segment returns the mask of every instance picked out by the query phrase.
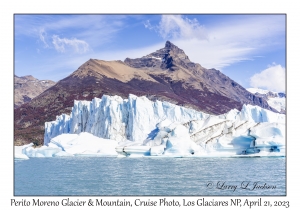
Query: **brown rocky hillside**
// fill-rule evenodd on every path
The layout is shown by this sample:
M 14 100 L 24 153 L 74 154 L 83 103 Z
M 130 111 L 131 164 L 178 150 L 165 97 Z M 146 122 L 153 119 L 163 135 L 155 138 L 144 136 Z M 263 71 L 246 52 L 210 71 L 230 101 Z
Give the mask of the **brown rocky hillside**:
M 16 108 L 23 104 L 28 102 L 32 100 L 32 99 L 40 94 L 52 86 L 57 83 L 50 80 L 39 80 L 30 75 L 26 76 L 19 77 L 15 75 L 14 76 L 14 108 Z

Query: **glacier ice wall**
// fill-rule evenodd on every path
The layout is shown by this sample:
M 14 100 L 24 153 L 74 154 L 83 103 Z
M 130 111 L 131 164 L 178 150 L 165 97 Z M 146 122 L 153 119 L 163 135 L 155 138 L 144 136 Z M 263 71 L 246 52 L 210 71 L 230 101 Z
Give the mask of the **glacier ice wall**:
M 152 137 L 155 133 L 156 125 L 165 119 L 175 123 L 185 123 L 194 120 L 200 120 L 208 117 L 209 115 L 204 113 L 172 104 L 168 102 L 163 102 L 159 101 L 153 102 L 148 99 L 144 96 L 140 97 L 130 94 L 127 100 L 117 96 L 110 96 L 104 95 L 101 99 L 95 98 L 91 101 L 75 101 L 70 116 L 65 114 L 58 116 L 55 121 L 45 123 L 44 145 L 47 145 L 51 139 L 61 134 L 67 133 L 72 134 L 78 134 L 82 132 L 87 132 L 101 138 L 118 140 L 118 142 L 128 140 L 137 142 L 141 142 Z
M 165 145 L 167 141 L 165 137 L 169 137 L 168 143 L 174 145 L 179 145 L 172 136 L 177 135 L 178 126 L 185 126 L 187 135 L 183 139 L 188 139 L 208 150 L 210 146 L 214 149 L 219 146 L 224 147 L 224 142 L 229 145 L 233 139 L 236 143 L 243 135 L 247 141 L 252 138 L 247 137 L 250 133 L 251 129 L 258 126 L 262 123 L 278 123 L 285 124 L 285 115 L 272 112 L 256 106 L 248 105 L 244 105 L 241 111 L 234 109 L 225 114 L 217 116 L 207 114 L 172 104 L 168 102 L 157 101 L 153 102 L 144 97 L 138 97 L 134 95 L 129 95 L 128 99 L 123 99 L 118 96 L 108 96 L 104 95 L 101 99 L 95 98 L 91 101 L 74 101 L 74 105 L 70 116 L 65 114 L 58 116 L 55 121 L 45 123 L 44 145 L 47 145 L 55 137 L 62 134 L 78 134 L 85 132 L 92 134 L 100 138 L 116 140 L 118 142 L 123 142 L 127 140 L 138 143 L 141 145 L 160 146 L 164 141 Z
M 45 123 L 45 136 L 44 141 L 45 145 L 39 148 L 34 148 L 32 144 L 15 147 L 15 159 L 28 159 L 28 157 L 86 156 L 129 156 L 194 157 L 212 156 L 217 157 L 239 156 L 243 155 L 252 156 L 285 156 L 285 115 L 269 111 L 256 106 L 244 105 L 240 111 L 234 109 L 224 114 L 215 116 L 182 107 L 166 102 L 157 101 L 153 102 L 144 97 L 129 95 L 129 99 L 123 99 L 118 96 L 104 96 L 100 99 L 96 98 L 91 101 L 74 101 L 74 106 L 70 115 L 63 114 L 57 117 L 55 121 Z

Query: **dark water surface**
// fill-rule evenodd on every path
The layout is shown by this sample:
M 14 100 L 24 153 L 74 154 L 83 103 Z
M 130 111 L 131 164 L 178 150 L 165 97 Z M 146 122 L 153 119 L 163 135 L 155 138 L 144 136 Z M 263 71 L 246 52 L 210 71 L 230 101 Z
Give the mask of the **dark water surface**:
M 31 158 L 28 160 L 15 160 L 14 191 L 15 195 L 89 195 L 199 195 L 286 195 L 286 158 L 115 158 L 93 157 L 61 157 L 59 158 Z

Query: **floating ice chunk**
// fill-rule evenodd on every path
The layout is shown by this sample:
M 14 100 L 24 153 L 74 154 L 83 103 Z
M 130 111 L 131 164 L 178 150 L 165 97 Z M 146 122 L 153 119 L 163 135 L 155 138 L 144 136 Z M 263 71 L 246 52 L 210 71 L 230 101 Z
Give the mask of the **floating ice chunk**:
M 26 145 L 20 146 L 15 146 L 14 149 L 14 158 L 17 159 L 29 159 L 29 158 L 26 154 L 25 155 L 23 151 L 28 147 L 32 147 L 33 145 L 33 143 L 31 143 Z
M 161 145 L 157 146 L 152 146 L 150 150 L 150 155 L 153 156 L 160 156 L 164 154 L 164 151 L 166 146 L 164 145 Z
M 31 146 L 23 148 L 21 152 L 29 157 L 53 157 L 54 155 L 55 154 L 63 150 L 60 149 L 62 148 L 57 147 L 57 146 L 53 148 L 54 147 L 41 146 L 43 147 L 37 148 L 33 148 L 31 144 Z
M 83 132 L 84 133 L 76 134 L 63 134 L 52 139 L 51 143 L 58 145 L 66 152 L 73 155 L 87 154 L 102 155 L 117 155 L 115 148 L 118 144 L 115 140 L 103 139 L 95 136 L 89 133 Z
M 28 159 L 30 158 L 26 155 L 21 153 L 15 153 L 14 158 L 15 159 Z
M 46 157 L 41 153 L 34 153 L 34 156 L 32 157 Z M 51 157 L 52 157 L 52 156 L 51 155 Z
M 116 146 L 115 149 L 118 154 L 118 155 L 125 156 L 149 156 L 150 154 L 150 146 L 144 145 L 143 145 L 140 143 L 129 141 L 125 141 L 127 142 L 120 142 L 119 145 Z
M 45 157 L 53 157 L 54 155 L 55 154 L 63 150 L 60 149 L 62 148 L 57 147 L 53 147 L 55 148 L 48 146 L 50 147 L 43 146 L 42 147 L 35 149 L 36 157 L 40 157 L 38 155 L 40 154 Z
M 64 151 L 60 151 L 60 152 L 53 154 L 53 157 L 62 157 L 71 156 L 75 156 Z
M 48 146 L 43 146 L 39 148 L 33 148 L 32 144 L 17 148 L 15 155 L 19 158 L 25 155 L 29 157 L 53 157 L 66 156 L 81 155 L 88 156 L 86 155 L 93 156 L 117 156 L 117 151 L 116 153 L 115 147 L 117 146 L 117 142 L 115 140 L 103 139 L 92 135 L 88 133 L 81 133 L 79 134 L 63 134 L 56 137 L 51 140 L 48 144 Z
M 124 148 L 124 152 L 131 156 L 135 155 L 136 156 L 145 156 L 150 155 L 150 146 L 125 146 Z
M 23 148 L 22 153 L 28 156 L 29 157 L 36 157 L 36 149 L 35 149 L 30 146 L 30 147 Z

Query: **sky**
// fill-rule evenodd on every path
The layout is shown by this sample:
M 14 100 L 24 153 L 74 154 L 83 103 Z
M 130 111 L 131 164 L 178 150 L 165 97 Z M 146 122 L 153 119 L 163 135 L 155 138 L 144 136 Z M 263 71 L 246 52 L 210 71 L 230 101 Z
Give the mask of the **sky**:
M 128 57 L 135 58 L 144 56 L 164 47 L 167 40 L 184 50 L 192 62 L 198 63 L 208 69 L 213 68 L 217 69 L 246 88 L 252 87 L 266 89 L 277 92 L 285 92 L 286 62 L 286 16 L 282 14 L 270 15 L 226 15 L 181 14 L 171 15 L 123 15 L 36 15 L 14 14 L 14 73 L 18 76 L 31 75 L 39 79 L 49 79 L 57 82 L 69 75 L 90 58 L 104 60 L 123 60 Z

